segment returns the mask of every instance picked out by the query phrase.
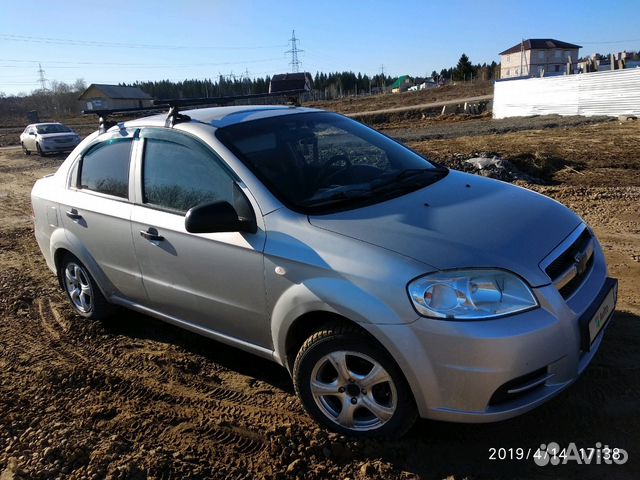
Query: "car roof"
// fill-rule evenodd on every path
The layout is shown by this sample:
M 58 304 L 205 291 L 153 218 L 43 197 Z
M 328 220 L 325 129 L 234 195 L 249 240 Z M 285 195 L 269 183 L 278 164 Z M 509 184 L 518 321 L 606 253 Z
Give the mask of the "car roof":
M 235 106 L 215 107 L 186 110 L 179 112 L 189 116 L 192 120 L 210 125 L 216 128 L 221 128 L 226 126 L 259 119 L 279 116 L 296 114 L 310 112 L 319 112 L 323 110 L 301 107 L 277 105 L 265 105 L 261 106 L 251 105 L 246 106 Z M 164 126 L 167 114 L 165 113 L 155 115 L 125 122 L 126 127 L 149 126 Z
M 61 125 L 65 126 L 61 123 L 59 122 L 43 122 L 39 123 L 35 123 L 27 125 L 25 128 L 41 126 L 48 125 Z

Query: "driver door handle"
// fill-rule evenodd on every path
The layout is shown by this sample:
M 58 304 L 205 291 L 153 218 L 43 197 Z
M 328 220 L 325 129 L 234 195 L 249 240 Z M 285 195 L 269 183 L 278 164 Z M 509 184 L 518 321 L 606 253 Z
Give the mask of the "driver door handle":
M 73 208 L 65 212 L 67 217 L 68 217 L 74 220 L 78 220 L 82 218 L 82 217 L 75 208 Z
M 150 241 L 163 241 L 164 237 L 158 234 L 158 230 L 154 228 L 151 227 L 146 230 L 141 230 L 140 233 L 141 236 Z

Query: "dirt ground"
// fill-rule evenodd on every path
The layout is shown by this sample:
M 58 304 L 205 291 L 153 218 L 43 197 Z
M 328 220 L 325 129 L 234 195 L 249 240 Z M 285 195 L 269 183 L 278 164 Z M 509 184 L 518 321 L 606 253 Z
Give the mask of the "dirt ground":
M 42 257 L 34 240 L 30 216 L 29 191 L 36 178 L 55 170 L 63 158 L 24 157 L 18 150 L 0 151 L 0 465 L 1 479 L 124 479 L 329 478 L 333 479 L 594 478 L 635 479 L 640 477 L 640 153 L 640 123 L 599 122 L 540 119 L 497 122 L 482 118 L 455 122 L 397 125 L 387 133 L 406 139 L 412 147 L 448 165 L 469 170 L 463 159 L 479 154 L 497 154 L 541 181 L 521 184 L 555 198 L 577 211 L 595 230 L 605 250 L 611 274 L 620 280 L 619 305 L 599 352 L 583 376 L 561 395 L 527 415 L 496 424 L 468 425 L 421 421 L 400 441 L 355 441 L 319 429 L 304 413 L 285 370 L 257 357 L 178 329 L 148 317 L 124 311 L 108 322 L 86 321 L 74 315 Z M 596 447 L 596 443 L 626 449 L 630 458 L 625 465 L 536 466 L 532 460 L 489 460 L 490 448 L 536 448 L 553 441 L 562 446 Z
M 455 85 L 447 85 L 442 87 L 414 92 L 405 92 L 398 94 L 387 94 L 371 96 L 347 97 L 335 100 L 329 100 L 313 102 L 306 102 L 304 106 L 330 110 L 345 114 L 358 113 L 375 110 L 437 102 L 469 97 L 473 97 L 493 94 L 493 82 L 460 83 Z

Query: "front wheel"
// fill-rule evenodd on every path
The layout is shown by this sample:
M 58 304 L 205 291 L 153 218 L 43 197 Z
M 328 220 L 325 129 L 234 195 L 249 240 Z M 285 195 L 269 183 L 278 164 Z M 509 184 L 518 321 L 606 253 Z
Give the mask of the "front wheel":
M 344 434 L 361 437 L 400 437 L 411 427 L 417 417 L 417 410 L 412 394 L 402 373 L 386 351 L 356 328 L 344 325 L 334 325 L 320 329 L 305 341 L 296 358 L 293 370 L 293 378 L 296 391 L 308 413 L 324 426 Z
M 60 272 L 62 283 L 74 310 L 80 315 L 86 318 L 101 319 L 108 317 L 113 311 L 112 305 L 108 303 L 91 275 L 86 268 L 75 256 L 69 254 L 64 257 L 61 265 Z
M 45 153 L 43 152 L 39 143 L 36 143 L 36 147 L 38 155 L 42 157 L 46 156 L 45 155 Z

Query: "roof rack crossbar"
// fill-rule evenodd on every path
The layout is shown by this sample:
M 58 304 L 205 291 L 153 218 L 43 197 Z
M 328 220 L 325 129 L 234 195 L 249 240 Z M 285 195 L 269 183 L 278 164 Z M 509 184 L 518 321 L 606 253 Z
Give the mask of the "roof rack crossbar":
M 187 115 L 180 113 L 177 106 L 170 106 L 170 108 L 165 121 L 165 128 L 172 128 L 175 124 L 188 121 L 192 118 Z
M 279 97 L 288 97 L 288 103 L 294 105 L 299 106 L 299 95 L 308 91 L 305 89 L 280 91 L 265 93 L 251 94 L 230 96 L 210 97 L 179 99 L 165 99 L 153 101 L 154 106 L 148 107 L 82 110 L 82 113 L 86 115 L 93 114 L 99 116 L 99 132 L 104 133 L 118 122 L 108 121 L 108 116 L 119 113 L 148 112 L 155 112 L 169 108 L 169 112 L 165 121 L 165 127 L 171 128 L 176 124 L 182 122 L 189 121 L 190 117 L 179 112 L 180 108 L 192 106 L 215 105 L 225 105 L 238 100 L 251 100 L 260 98 Z
M 81 114 L 88 115 L 97 115 L 99 118 L 99 133 L 104 133 L 118 122 L 108 121 L 108 116 L 119 113 L 146 112 L 156 112 L 160 110 L 164 110 L 166 107 L 153 106 L 151 107 L 124 108 L 108 109 L 97 109 L 83 110 Z
M 297 103 L 297 96 L 308 91 L 304 89 L 296 89 L 298 90 L 276 91 L 278 92 L 239 95 L 231 96 L 209 97 L 178 99 L 172 99 L 154 100 L 154 105 L 158 106 L 183 107 L 205 105 L 225 105 L 234 101 L 241 100 L 249 100 L 261 98 L 276 97 L 288 97 Z

